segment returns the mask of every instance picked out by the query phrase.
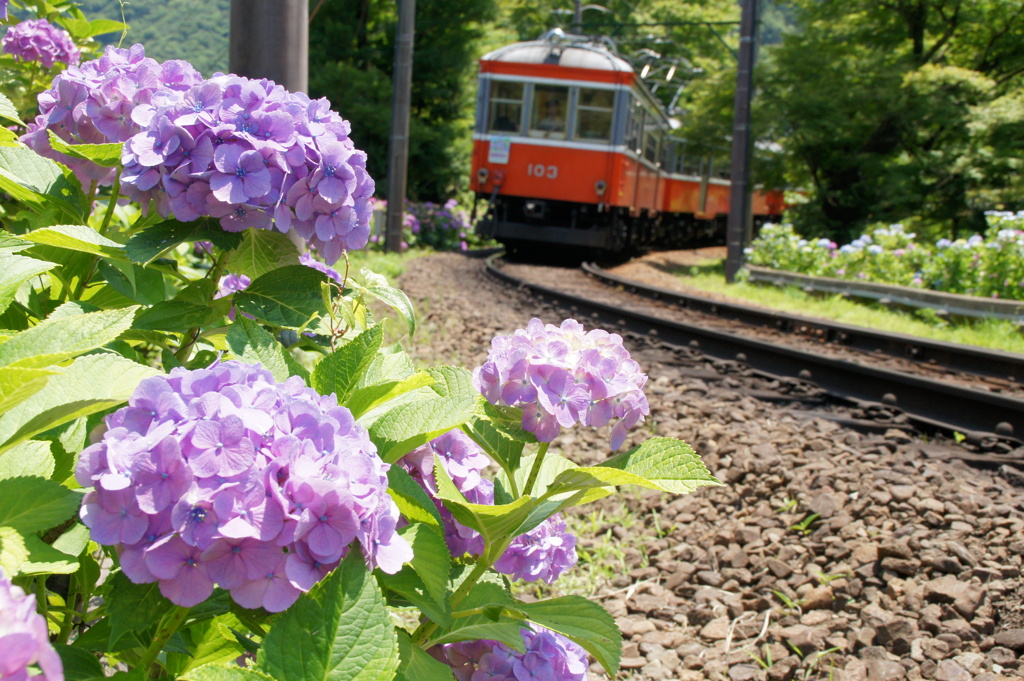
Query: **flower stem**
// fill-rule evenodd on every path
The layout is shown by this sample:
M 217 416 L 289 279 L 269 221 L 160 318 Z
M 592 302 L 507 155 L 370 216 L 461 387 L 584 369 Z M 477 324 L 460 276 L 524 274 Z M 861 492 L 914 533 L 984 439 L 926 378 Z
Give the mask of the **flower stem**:
M 538 476 L 544 459 L 550 443 L 543 442 L 538 446 L 538 451 L 526 483 L 523 490 L 523 495 L 526 496 L 530 495 L 536 482 Z
M 177 606 L 161 618 L 152 641 L 144 653 L 137 667 L 148 675 L 158 656 L 167 642 L 180 627 L 185 620 L 190 609 L 182 606 Z

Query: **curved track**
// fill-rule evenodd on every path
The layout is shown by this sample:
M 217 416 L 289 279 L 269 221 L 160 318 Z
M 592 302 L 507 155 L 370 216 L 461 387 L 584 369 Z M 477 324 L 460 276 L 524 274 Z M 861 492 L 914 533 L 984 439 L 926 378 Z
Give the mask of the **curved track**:
M 638 334 L 653 336 L 668 344 L 699 349 L 701 353 L 714 358 L 739 362 L 753 370 L 775 377 L 795 377 L 812 383 L 834 397 L 859 403 L 892 406 L 923 427 L 967 434 L 973 438 L 993 437 L 1019 444 L 1024 431 L 1024 399 L 1019 397 L 848 360 L 722 330 L 670 320 L 640 309 L 635 297 L 623 296 L 619 302 L 607 303 L 518 278 L 502 270 L 491 257 L 485 265 L 489 274 L 511 285 L 524 288 L 542 300 L 571 310 L 576 314 Z M 763 314 L 761 320 L 752 323 L 807 332 L 812 322 L 820 335 L 834 336 L 836 341 L 911 357 L 925 357 L 932 367 L 947 362 L 951 369 L 1004 378 L 1024 376 L 1024 358 L 1015 355 L 926 342 L 904 336 L 877 333 L 777 313 Z M 750 313 L 736 306 L 695 298 L 629 281 L 605 276 L 606 283 L 676 305 L 699 306 L 712 313 L 742 316 Z M 597 268 L 589 267 L 592 276 L 601 274 Z

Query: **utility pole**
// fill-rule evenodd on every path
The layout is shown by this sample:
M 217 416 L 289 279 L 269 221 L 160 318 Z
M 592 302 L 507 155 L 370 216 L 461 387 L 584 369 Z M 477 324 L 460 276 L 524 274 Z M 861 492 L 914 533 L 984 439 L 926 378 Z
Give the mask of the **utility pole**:
M 727 225 L 727 255 L 725 265 L 725 275 L 727 283 L 733 283 L 738 271 L 742 266 L 748 216 L 751 198 L 749 186 L 749 172 L 751 144 L 750 128 L 754 57 L 756 44 L 757 0 L 742 0 L 741 32 L 734 106 L 734 118 L 731 159 L 731 181 L 730 208 Z
M 398 24 L 396 32 L 391 131 L 389 150 L 387 208 L 385 243 L 385 251 L 397 252 L 401 250 L 403 213 L 407 186 L 408 154 L 412 66 L 415 14 L 415 0 L 399 0 Z
M 237 75 L 255 79 L 267 78 L 293 92 L 308 92 L 308 35 L 309 17 L 308 0 L 231 0 L 229 40 L 229 70 Z

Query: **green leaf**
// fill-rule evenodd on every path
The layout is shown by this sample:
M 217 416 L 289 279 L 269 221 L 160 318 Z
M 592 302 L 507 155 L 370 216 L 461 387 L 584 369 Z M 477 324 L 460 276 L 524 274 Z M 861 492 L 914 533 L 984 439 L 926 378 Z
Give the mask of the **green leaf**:
M 359 551 L 350 551 L 339 567 L 278 617 L 265 638 L 257 658 L 257 668 L 278 679 L 293 681 L 387 681 L 394 677 L 400 662 L 396 635 L 381 594 Z
M 80 566 L 77 554 L 72 556 L 44 542 L 34 534 L 25 535 L 26 546 L 29 552 L 29 559 L 22 565 L 21 572 L 25 575 L 71 574 L 78 571 Z
M 0 414 L 7 412 L 40 391 L 45 387 L 51 376 L 58 375 L 59 371 L 43 369 L 30 369 L 11 367 L 0 367 Z
M 145 630 L 154 626 L 162 616 L 176 607 L 160 593 L 158 583 L 137 584 L 130 581 L 122 572 L 117 572 L 111 580 L 105 596 L 112 626 L 109 642 L 110 647 L 128 632 Z
M 442 631 L 428 642 L 432 645 L 468 640 L 489 639 L 498 641 L 521 652 L 526 650 L 521 631 L 524 625 L 518 619 L 508 617 L 506 613 L 515 610 L 515 602 L 500 585 L 492 582 L 482 581 L 474 586 L 459 605 L 459 609 L 466 610 L 482 609 L 485 613 L 456 618 L 449 629 Z
M 94 654 L 86 650 L 68 645 L 57 644 L 53 647 L 61 659 L 65 681 L 88 681 L 105 679 L 105 674 L 100 659 Z
M 443 501 L 456 520 L 466 526 L 479 532 L 484 538 L 488 546 L 488 553 L 503 551 L 507 544 L 507 540 L 515 536 L 515 532 L 529 516 L 538 502 L 530 497 L 522 497 L 508 504 L 496 505 L 473 504 L 468 502 L 453 482 L 435 454 L 435 480 L 437 487 L 437 497 Z
M 403 630 L 398 631 L 401 662 L 395 681 L 455 681 L 450 667 L 436 659 L 419 647 L 413 644 L 408 633 Z
M 56 462 L 51 450 L 50 442 L 33 440 L 29 440 L 19 444 L 8 451 L 6 455 L 0 456 L 0 479 L 28 476 L 33 476 L 49 479 L 56 467 Z
M 408 296 L 401 290 L 390 286 L 384 276 L 363 268 L 360 272 L 364 280 L 365 291 L 397 311 L 406 320 L 409 336 L 413 336 L 416 326 L 415 310 Z
M 139 308 L 134 307 L 94 312 L 75 316 L 64 316 L 48 319 L 0 343 L 0 366 L 14 366 L 26 368 L 40 368 L 55 364 L 101 347 L 116 339 L 131 326 L 134 317 Z
M 389 381 L 396 381 L 405 379 L 412 375 L 415 371 L 412 361 L 402 347 L 396 344 L 390 348 L 381 350 L 380 354 L 376 356 L 367 371 L 360 385 L 361 388 Z
M 499 464 L 507 475 L 511 475 L 519 468 L 525 443 L 521 441 L 510 438 L 490 421 L 483 419 L 474 419 L 462 426 L 462 430 Z
M 228 345 L 236 358 L 249 363 L 258 363 L 271 372 L 277 381 L 284 382 L 289 376 L 296 375 L 302 377 L 304 381 L 308 379 L 309 374 L 274 337 L 255 322 L 239 316 L 228 331 L 227 338 Z
M 7 96 L 0 93 L 0 119 L 2 119 L 22 127 L 25 127 L 25 123 L 21 121 L 20 116 L 16 108 L 12 102 Z
M 40 477 L 24 476 L 0 480 L 0 526 L 8 526 L 24 534 L 47 530 L 74 516 L 81 503 L 82 495 L 57 483 Z
M 274 325 L 297 328 L 302 326 L 315 316 L 326 314 L 320 290 L 320 283 L 326 280 L 326 276 L 310 267 L 295 265 L 276 269 L 257 278 L 244 290 L 234 294 L 234 302 L 238 310 L 251 314 L 258 319 Z
M 530 603 L 520 603 L 518 607 L 524 612 L 529 620 L 544 627 L 560 633 L 584 648 L 588 652 L 601 664 L 609 675 L 614 678 L 618 672 L 622 648 L 622 637 L 614 619 L 602 606 L 581 596 L 566 596 L 558 598 Z
M 377 447 L 379 455 L 388 463 L 393 463 L 413 449 L 448 431 L 465 423 L 472 415 L 477 393 L 473 390 L 471 374 L 465 369 L 458 367 L 438 367 L 426 370 L 435 381 L 428 387 L 436 396 L 423 398 L 411 403 L 399 405 L 377 419 L 369 429 L 371 439 Z
M 55 207 L 77 221 L 84 221 L 86 214 L 84 196 L 78 183 L 70 172 L 51 160 L 41 156 L 26 146 L 19 145 L 15 147 L 0 147 L 0 189 L 11 195 L 14 199 L 24 202 L 37 211 L 43 210 L 50 206 Z
M 38 229 L 24 234 L 20 238 L 34 243 L 121 260 L 127 260 L 124 246 L 101 235 L 96 230 L 84 225 L 60 225 Z
M 24 539 L 20 533 L 12 527 L 0 526 L 0 567 L 3 571 L 5 577 L 10 580 L 18 575 L 22 566 L 28 559 L 29 554 Z
M 261 276 L 279 268 L 297 265 L 299 253 L 294 243 L 284 234 L 273 230 L 247 229 L 244 233 L 241 243 L 231 254 L 227 262 L 226 271 L 236 274 L 245 275 L 254 281 Z
M 80 37 L 91 37 L 109 33 L 120 32 L 126 29 L 128 25 L 119 21 L 107 19 L 97 19 L 89 22 L 89 27 L 88 32 Z
M 180 678 L 184 681 L 281 681 L 285 680 L 291 681 L 291 677 L 281 677 L 277 679 L 257 669 L 241 667 L 236 664 L 209 664 L 186 671 Z
M 163 273 L 155 267 L 144 267 L 138 264 L 120 261 L 111 261 L 101 260 L 98 265 L 98 272 L 105 279 L 109 286 L 128 299 L 144 304 L 150 305 L 167 300 L 167 287 L 165 283 Z
M 100 166 L 113 168 L 119 166 L 121 161 L 122 143 L 88 144 L 68 144 L 61 139 L 51 130 L 47 130 L 51 147 L 56 151 L 71 157 L 90 161 Z
M 336 394 L 339 404 L 346 404 L 349 396 L 354 390 L 379 349 L 383 339 L 383 326 L 378 324 L 360 333 L 335 351 L 320 360 L 314 369 L 310 378 L 312 387 L 322 395 Z
M 245 651 L 231 630 L 243 631 L 244 627 L 232 613 L 225 614 L 193 624 L 180 633 L 188 646 L 189 654 L 168 653 L 168 671 L 174 676 L 180 678 L 183 673 L 207 665 L 221 665 L 234 662 Z
M 439 512 L 427 492 L 402 468 L 398 466 L 391 466 L 387 472 L 389 485 L 388 492 L 398 507 L 402 515 L 411 523 L 423 523 L 443 534 L 443 525 Z
M 405 379 L 386 381 L 354 390 L 345 403 L 356 419 L 375 408 L 412 391 L 430 385 L 435 380 L 426 372 L 420 371 Z
M 230 250 L 237 247 L 242 241 L 243 235 L 236 232 L 227 232 L 222 229 L 217 221 L 211 218 L 201 218 L 195 221 L 186 223 L 175 220 L 168 220 L 146 228 L 134 234 L 125 244 L 126 253 L 132 261 L 142 264 L 150 263 L 166 251 L 181 243 L 199 241 L 209 241 L 221 249 Z
M 721 484 L 707 469 L 699 457 L 687 443 L 675 439 L 658 437 L 649 439 L 637 447 L 614 457 L 604 462 L 603 467 L 619 469 L 637 475 L 656 485 L 656 489 L 682 494 L 690 493 L 703 486 L 716 486 Z
M 442 535 L 425 524 L 418 523 L 409 525 L 399 530 L 399 534 L 411 544 L 414 556 L 409 565 L 420 577 L 430 596 L 438 602 L 445 602 L 447 598 L 451 558 L 447 545 Z
M 230 310 L 231 301 L 227 298 L 212 300 L 218 283 L 208 279 L 202 279 L 191 284 L 183 289 L 171 300 L 161 302 L 140 313 L 135 321 L 134 328 L 142 330 L 158 330 L 183 332 L 188 329 L 204 327 L 220 323 Z
M 0 254 L 0 313 L 6 310 L 13 301 L 18 290 L 25 282 L 53 268 L 56 264 L 32 258 L 16 255 Z
M 140 381 L 160 373 L 156 370 L 110 354 L 95 354 L 76 358 L 60 375 L 51 377 L 45 387 L 0 417 L 0 453 L 37 434 L 78 418 L 114 407 L 126 402 Z

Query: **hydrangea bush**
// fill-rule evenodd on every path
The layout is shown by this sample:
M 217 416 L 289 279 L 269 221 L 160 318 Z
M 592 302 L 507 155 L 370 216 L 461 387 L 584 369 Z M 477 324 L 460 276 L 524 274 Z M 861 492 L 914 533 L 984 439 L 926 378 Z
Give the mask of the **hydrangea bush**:
M 940 239 L 933 244 L 921 243 L 900 224 L 872 227 L 852 242 L 840 246 L 826 239 L 808 240 L 800 237 L 789 224 L 766 224 L 746 252 L 749 264 L 817 276 L 833 277 L 923 288 L 938 291 L 986 297 L 1024 300 L 1024 212 L 988 212 L 986 216 L 989 226 L 984 235 L 977 234 L 956 240 Z
M 617 336 L 567 320 L 556 326 L 534 319 L 495 340 L 483 367 L 416 367 L 402 346 L 415 339 L 416 317 L 407 295 L 371 271 L 352 272 L 347 253 L 366 244 L 372 184 L 346 122 L 325 99 L 314 101 L 272 83 L 219 74 L 203 80 L 187 62 L 156 62 L 139 45 L 106 51 L 58 73 L 38 91 L 38 110 L 26 125 L 12 100 L 0 94 L 0 114 L 11 127 L 0 129 L 0 386 L 0 677 L 79 681 L 107 677 L 233 681 L 353 679 L 584 679 L 592 659 L 615 675 L 622 647 L 613 618 L 597 603 L 575 594 L 527 602 L 516 598 L 517 583 L 553 582 L 576 565 L 576 540 L 564 520 L 571 509 L 634 485 L 676 494 L 717 483 L 686 443 L 657 437 L 626 448 L 629 430 L 648 414 L 644 374 Z M 572 427 L 604 428 L 610 440 L 609 456 L 600 466 L 581 466 L 557 452 L 557 435 Z M 384 323 L 396 323 L 402 343 L 385 343 Z M 371 298 L 392 311 L 385 319 L 368 312 Z M 74 36 L 85 57 L 92 57 L 87 37 Z
M 411 248 L 428 249 L 436 251 L 465 251 L 475 248 L 494 246 L 496 242 L 479 238 L 472 226 L 470 213 L 458 203 L 458 199 L 452 198 L 443 204 L 407 201 L 403 215 L 403 228 L 402 245 L 403 249 Z M 373 200 L 374 210 L 383 216 L 387 209 L 387 202 L 383 200 Z M 384 237 L 380 234 L 374 234 L 369 238 L 374 245 L 382 245 Z

